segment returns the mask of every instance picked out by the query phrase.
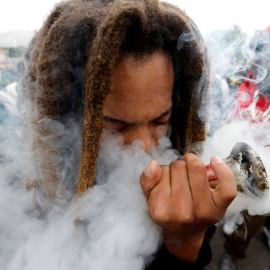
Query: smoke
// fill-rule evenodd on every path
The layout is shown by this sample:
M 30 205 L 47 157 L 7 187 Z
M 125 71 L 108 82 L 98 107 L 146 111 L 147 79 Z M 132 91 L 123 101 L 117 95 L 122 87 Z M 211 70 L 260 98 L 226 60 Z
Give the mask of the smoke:
M 225 31 L 215 31 L 207 36 L 206 41 L 210 61 L 211 71 L 211 87 L 210 106 L 209 121 L 211 124 L 208 133 L 211 137 L 217 129 L 238 117 L 235 112 L 239 109 L 239 103 L 235 101 L 237 97 L 242 103 L 248 100 L 248 93 L 236 93 L 239 86 L 245 81 L 256 84 L 261 94 L 266 97 L 270 95 L 270 34 L 266 31 L 257 31 L 251 38 L 242 32 L 239 26 L 235 26 Z M 251 71 L 254 71 L 251 79 L 246 77 Z M 269 120 L 264 118 L 266 123 Z M 251 120 L 246 118 L 245 120 Z M 241 94 L 241 96 L 236 96 Z
M 246 142 L 259 154 L 265 166 L 269 182 L 270 168 L 270 150 L 269 146 L 270 138 L 270 113 L 269 99 L 270 97 L 270 34 L 266 31 L 258 31 L 251 37 L 242 32 L 237 25 L 225 31 L 215 31 L 206 37 L 206 41 L 210 60 L 211 72 L 211 86 L 210 107 L 208 133 L 208 137 L 205 147 L 206 150 L 202 158 L 206 163 L 212 155 L 218 155 L 223 158 L 227 157 L 235 144 L 238 142 Z M 270 196 L 268 190 L 262 198 L 258 200 L 240 193 L 230 206 L 227 211 L 224 221 L 229 220 L 233 218 L 238 224 L 243 222 L 243 217 L 240 211 L 247 210 L 250 215 L 270 215 Z M 240 85 L 245 82 L 256 86 L 260 93 L 260 105 L 255 104 L 256 98 L 252 93 L 245 90 L 241 92 L 237 91 Z M 251 78 L 247 78 L 248 74 L 252 71 L 253 73 Z M 262 110 L 260 111 L 257 106 Z
M 267 148 L 260 144 L 260 142 L 256 141 L 253 133 L 254 129 L 258 130 L 258 127 L 253 126 L 247 122 L 234 121 L 234 122 L 224 126 L 215 132 L 213 136 L 208 138 L 205 145 L 205 151 L 201 159 L 206 163 L 208 162 L 212 155 L 217 155 L 224 159 L 229 156 L 232 149 L 237 142 L 244 142 L 251 146 L 259 155 L 266 169 L 269 182 L 270 168 L 270 149 Z M 258 197 L 252 196 L 252 194 L 249 194 L 238 192 L 237 197 L 229 207 L 226 213 L 225 219 L 234 215 L 239 215 L 243 210 L 247 210 L 250 215 L 266 215 L 270 214 L 270 199 L 269 190 L 267 190 Z
M 70 114 L 60 122 L 50 119 L 41 120 L 55 130 L 55 137 L 41 138 L 47 144 L 57 140 L 56 151 L 58 155 L 55 162 L 59 169 L 60 184 L 56 191 L 57 199 L 54 203 L 47 201 L 41 186 L 41 178 L 36 167 L 37 159 L 35 148 L 25 146 L 24 121 L 29 121 L 24 118 L 17 122 L 7 121 L 0 126 L 0 267 L 8 270 L 17 269 L 94 269 L 142 269 L 151 262 L 162 241 L 162 229 L 149 218 L 146 201 L 141 189 L 139 181 L 140 175 L 150 160 L 154 159 L 164 166 L 180 157 L 171 147 L 171 143 L 167 137 L 160 139 L 158 147 L 153 148 L 149 155 L 144 152 L 142 142 L 135 140 L 131 146 L 124 146 L 120 136 L 104 140 L 100 150 L 94 187 L 79 198 L 74 199 L 78 175 L 82 132 L 82 124 L 77 115 Z M 266 96 L 269 76 L 269 62 L 268 38 L 263 34 L 260 41 L 255 37 L 255 41 L 236 31 L 237 35 L 229 36 L 224 32 L 217 32 L 207 38 L 207 46 L 211 64 L 211 91 L 208 138 L 205 144 L 202 159 L 206 165 L 214 154 L 224 158 L 228 156 L 235 143 L 239 141 L 249 143 L 259 154 L 270 176 L 270 135 L 268 122 L 260 122 L 255 125 L 244 121 L 234 121 L 234 102 L 236 87 L 228 84 L 228 80 L 243 81 L 251 67 L 256 67 L 257 75 L 251 81 L 263 87 Z M 239 194 L 227 211 L 226 217 L 237 215 L 243 210 L 247 210 L 252 215 L 264 215 L 270 213 L 270 196 L 265 196 L 259 200 Z M 190 42 L 193 38 L 184 33 L 179 39 L 178 46 L 179 51 L 183 46 L 183 42 Z M 30 174 L 35 188 L 31 189 L 27 178 Z M 204 120 L 207 116 L 202 107 L 199 114 Z M 198 90 L 204 86 L 204 76 L 199 83 Z M 22 115 L 27 108 L 21 107 Z
M 147 206 L 139 181 L 140 175 L 150 160 L 155 158 L 161 164 L 169 165 L 171 161 L 178 158 L 178 154 L 172 149 L 169 139 L 165 137 L 160 140 L 160 145 L 152 150 L 150 154 L 145 154 L 141 141 L 134 141 L 132 145 L 128 147 L 122 145 L 120 136 L 108 139 L 102 143 L 98 161 L 98 168 L 94 187 L 78 199 L 70 200 L 70 196 L 63 196 L 53 205 L 48 206 L 48 202 L 44 204 L 43 194 L 39 192 L 39 187 L 26 192 L 24 183 L 25 149 L 19 137 L 21 127 L 15 126 L 10 127 L 8 123 L 1 127 L 2 140 L 1 147 L 2 157 L 1 161 L 0 202 L 0 266 L 4 269 L 142 269 L 151 262 L 162 241 L 161 229 L 149 218 Z M 80 145 L 70 147 L 79 132 L 71 132 L 76 126 L 71 116 L 68 126 L 61 123 L 54 122 L 54 127 L 62 134 L 62 140 L 59 144 L 58 148 L 61 153 L 62 178 L 71 178 L 76 182 L 76 173 L 68 177 L 68 173 L 76 162 L 76 150 Z M 66 190 L 71 181 L 67 181 L 61 190 Z
M 38 193 L 38 189 L 26 191 L 23 181 L 23 168 L 25 163 L 22 159 L 24 148 L 19 139 L 21 127 L 6 125 L 2 129 L 2 137 L 1 149 L 6 151 L 1 160 L 0 203 L 0 264 L 3 269 L 126 269 L 142 269 L 151 262 L 162 241 L 162 229 L 149 218 L 146 201 L 141 189 L 139 181 L 140 175 L 150 160 L 155 159 L 161 164 L 168 165 L 179 157 L 178 153 L 171 148 L 171 143 L 167 137 L 160 138 L 158 147 L 153 148 L 150 153 L 145 154 L 142 141 L 134 141 L 131 146 L 123 146 L 121 135 L 106 139 L 101 145 L 94 187 L 78 199 L 70 200 L 69 196 L 62 198 L 53 205 L 41 206 L 43 202 L 42 195 Z M 251 133 L 246 132 L 248 124 L 235 122 L 217 131 L 213 137 L 206 142 L 203 162 L 208 163 L 211 156 L 216 154 L 222 157 L 228 155 L 234 143 L 240 139 L 255 147 L 257 147 Z M 54 124 L 63 136 L 59 146 L 65 158 L 60 158 L 62 165 L 61 171 L 68 171 L 73 168 L 74 158 L 71 153 L 79 155 L 66 146 L 72 144 L 80 129 L 72 134 L 71 130 L 77 126 L 70 117 L 68 126 L 55 122 Z M 238 213 L 247 207 L 251 214 L 265 214 L 270 208 L 269 197 L 259 202 L 238 194 L 237 198 L 229 209 L 227 214 Z M 269 154 L 263 149 L 256 148 L 260 153 L 263 160 L 269 160 Z M 3 145 L 14 145 L 14 149 L 9 147 Z M 62 149 L 69 149 L 68 154 Z M 73 148 L 79 148 L 80 143 Z M 66 172 L 62 177 L 68 177 Z M 76 173 L 71 176 L 76 178 Z

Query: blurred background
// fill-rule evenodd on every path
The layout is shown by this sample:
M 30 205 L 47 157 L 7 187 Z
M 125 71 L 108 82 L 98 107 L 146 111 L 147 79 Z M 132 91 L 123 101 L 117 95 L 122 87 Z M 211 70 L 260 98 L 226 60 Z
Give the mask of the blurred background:
M 18 80 L 18 75 L 17 66 L 25 52 L 27 46 L 33 35 L 42 25 L 44 21 L 56 3 L 61 2 L 58 0 L 50 0 L 42 1 L 26 0 L 22 1 L 18 0 L 11 0 L 7 1 L 2 1 L 0 12 L 0 90 L 9 84 Z M 231 0 L 224 1 L 214 0 L 169 0 L 169 2 L 182 8 L 195 22 L 205 37 L 209 36 L 215 30 L 228 32 L 227 36 L 231 38 L 235 35 L 246 35 L 251 36 L 257 30 L 263 29 L 270 24 L 268 19 L 270 4 L 269 0 L 246 1 L 240 0 L 235 1 Z

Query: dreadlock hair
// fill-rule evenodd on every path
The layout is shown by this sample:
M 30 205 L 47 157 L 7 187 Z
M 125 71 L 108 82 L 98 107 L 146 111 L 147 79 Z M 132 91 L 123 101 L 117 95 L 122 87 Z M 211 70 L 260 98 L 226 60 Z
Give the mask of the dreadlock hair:
M 33 143 L 28 143 L 30 148 L 36 149 L 39 173 L 42 180 L 42 186 L 49 200 L 55 198 L 59 179 L 57 168 L 57 153 L 55 143 L 59 138 L 53 124 L 53 120 L 62 121 L 71 112 L 77 114 L 82 121 L 83 130 L 79 174 L 76 195 L 81 194 L 93 185 L 101 133 L 103 129 L 103 105 L 110 88 L 110 82 L 115 67 L 121 58 L 130 55 L 140 60 L 158 51 L 163 51 L 171 57 L 174 66 L 175 78 L 173 94 L 173 112 L 171 121 L 172 129 L 171 139 L 174 147 L 182 153 L 186 151 L 191 143 L 205 140 L 205 117 L 201 117 L 200 110 L 206 101 L 208 82 L 207 64 L 202 39 L 193 22 L 180 10 L 172 5 L 154 0 L 70 0 L 61 3 L 55 8 L 33 40 L 27 53 L 28 63 L 25 74 L 25 86 L 23 91 L 27 97 L 29 112 L 29 123 L 34 124 L 34 129 L 28 130 L 33 134 L 28 138 L 34 138 Z

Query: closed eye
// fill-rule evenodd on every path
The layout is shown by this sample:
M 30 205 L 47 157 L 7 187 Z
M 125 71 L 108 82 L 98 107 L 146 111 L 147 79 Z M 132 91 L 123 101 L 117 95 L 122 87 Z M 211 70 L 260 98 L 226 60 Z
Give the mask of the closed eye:
M 167 112 L 169 113 L 165 115 L 160 118 L 156 119 L 150 123 L 152 123 L 158 125 L 165 125 L 170 123 L 171 117 L 171 112 Z
M 125 130 L 131 126 L 139 124 L 140 123 L 129 123 L 122 120 L 116 119 L 108 116 L 104 116 L 103 119 L 103 125 L 104 129 L 114 133 L 120 132 L 124 132 Z M 166 125 L 170 123 L 171 115 L 171 108 L 169 108 L 158 117 L 150 121 L 148 124 L 153 125 Z
M 170 121 L 163 121 L 165 122 L 159 121 L 154 121 L 156 122 L 152 122 L 152 124 L 157 125 L 165 125 L 170 123 Z
M 111 132 L 112 133 L 122 132 L 129 126 L 127 125 L 118 125 L 110 124 L 106 123 L 106 125 L 104 122 L 104 129 Z

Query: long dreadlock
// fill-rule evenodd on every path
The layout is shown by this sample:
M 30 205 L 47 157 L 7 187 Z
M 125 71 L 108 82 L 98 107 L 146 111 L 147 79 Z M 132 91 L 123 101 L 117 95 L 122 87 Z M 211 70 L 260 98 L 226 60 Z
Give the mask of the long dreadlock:
M 191 20 L 180 10 L 172 5 L 154 0 L 117 0 L 113 1 L 103 0 L 70 0 L 61 3 L 55 8 L 31 43 L 27 56 L 29 63 L 26 73 L 25 93 L 29 103 L 29 123 L 34 124 L 35 129 L 29 128 L 32 135 L 28 138 L 34 138 L 33 143 L 28 143 L 29 147 L 36 149 L 39 173 L 48 198 L 56 198 L 56 190 L 59 183 L 56 143 L 59 136 L 53 126 L 51 120 L 61 121 L 71 111 L 80 116 L 83 121 L 82 125 L 83 131 L 78 182 L 76 194 L 81 194 L 93 185 L 98 154 L 100 138 L 103 127 L 103 118 L 102 114 L 104 101 L 110 89 L 110 83 L 113 71 L 120 58 L 129 55 L 140 58 L 158 51 L 163 51 L 170 55 L 173 61 L 175 76 L 173 96 L 172 132 L 171 137 L 174 147 L 183 153 L 187 150 L 191 143 L 205 140 L 205 118 L 199 117 L 199 111 L 206 102 L 208 85 L 207 66 L 202 38 Z

